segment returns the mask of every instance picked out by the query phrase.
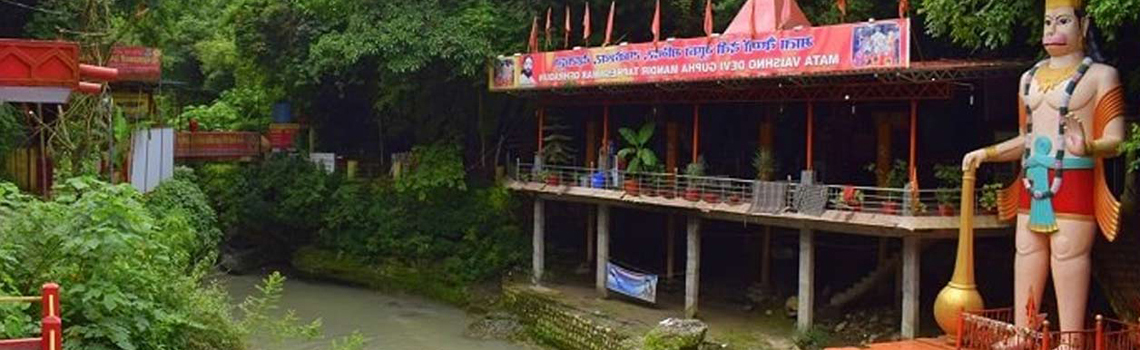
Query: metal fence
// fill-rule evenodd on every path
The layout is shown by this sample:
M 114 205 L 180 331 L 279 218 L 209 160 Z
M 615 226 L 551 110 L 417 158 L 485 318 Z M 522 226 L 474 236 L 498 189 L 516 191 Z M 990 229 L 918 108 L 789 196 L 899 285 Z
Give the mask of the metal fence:
M 988 310 L 960 313 L 959 330 L 956 348 L 977 350 L 1004 349 L 1049 350 L 1056 349 L 1079 350 L 1131 350 L 1140 349 L 1140 326 L 1102 317 L 1096 316 L 1093 328 L 1077 331 L 1059 332 L 1051 331 L 1049 322 L 1045 321 L 1046 315 L 1040 314 L 1030 322 L 1029 327 L 1021 327 L 1013 325 L 1013 309 L 1002 309 L 998 310 Z
M 715 204 L 746 205 L 758 212 L 774 212 L 794 211 L 818 215 L 826 210 L 873 213 L 902 216 L 952 216 L 960 212 L 961 189 L 912 190 L 908 188 L 888 188 L 840 185 L 805 185 L 787 181 L 770 182 L 714 176 L 694 176 L 672 173 L 633 173 L 617 170 L 599 170 L 582 167 L 547 165 L 543 166 L 518 162 L 511 168 L 509 176 L 517 181 L 543 183 L 549 186 L 579 187 L 620 191 L 632 196 L 660 197 Z M 988 211 L 976 210 L 982 214 Z

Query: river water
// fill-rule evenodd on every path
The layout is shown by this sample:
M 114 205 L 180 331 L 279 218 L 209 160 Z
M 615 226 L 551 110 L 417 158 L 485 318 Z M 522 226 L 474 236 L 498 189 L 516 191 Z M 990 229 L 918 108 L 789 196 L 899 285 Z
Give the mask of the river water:
M 323 323 L 323 338 L 314 341 L 292 340 L 275 341 L 265 336 L 256 336 L 252 350 L 329 350 L 333 340 L 340 339 L 357 331 L 366 338 L 365 350 L 524 350 L 529 348 L 500 341 L 474 340 L 463 336 L 463 331 L 472 319 L 462 311 L 436 302 L 412 296 L 385 294 L 365 289 L 294 279 L 290 279 L 285 282 L 284 292 L 279 305 L 281 310 L 294 310 L 298 318 L 306 323 L 316 318 L 321 318 Z M 221 279 L 235 302 L 242 300 L 248 295 L 256 292 L 255 285 L 260 282 L 261 276 L 226 276 Z

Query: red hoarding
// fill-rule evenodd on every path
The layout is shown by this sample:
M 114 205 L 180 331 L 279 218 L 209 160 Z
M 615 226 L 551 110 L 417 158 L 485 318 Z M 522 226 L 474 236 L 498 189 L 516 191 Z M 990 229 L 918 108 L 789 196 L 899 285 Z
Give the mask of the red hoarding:
M 748 36 L 729 36 L 672 40 L 650 43 L 644 43 L 537 53 L 497 58 L 491 67 L 489 84 L 492 90 L 538 89 L 583 86 L 735 79 L 876 69 L 909 67 L 910 27 L 909 18 L 880 21 L 794 29 Z
M 160 50 L 153 48 L 133 46 L 117 46 L 113 48 L 107 67 L 119 69 L 119 81 L 146 82 L 158 82 L 161 78 L 161 60 L 162 56 Z

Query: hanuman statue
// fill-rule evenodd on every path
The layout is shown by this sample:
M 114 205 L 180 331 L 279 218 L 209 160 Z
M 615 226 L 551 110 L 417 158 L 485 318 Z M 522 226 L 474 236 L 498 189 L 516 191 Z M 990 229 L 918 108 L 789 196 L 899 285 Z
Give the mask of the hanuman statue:
M 974 169 L 984 162 L 1008 162 L 1020 160 L 1023 170 L 1020 179 L 1002 194 L 999 212 L 1003 220 L 1016 217 L 1014 302 L 1016 326 L 1029 326 L 1029 315 L 1023 312 L 1030 300 L 1041 300 L 1048 274 L 1052 273 L 1061 331 L 1084 330 L 1090 278 L 1090 253 L 1098 229 L 1110 241 L 1114 240 L 1118 229 L 1120 206 L 1106 184 L 1103 159 L 1116 156 L 1124 135 L 1124 95 L 1117 71 L 1112 67 L 1100 63 L 1089 16 L 1084 10 L 1082 0 L 1046 0 L 1042 43 L 1049 56 L 1022 75 L 1019 86 L 1020 136 L 964 155 L 963 169 Z

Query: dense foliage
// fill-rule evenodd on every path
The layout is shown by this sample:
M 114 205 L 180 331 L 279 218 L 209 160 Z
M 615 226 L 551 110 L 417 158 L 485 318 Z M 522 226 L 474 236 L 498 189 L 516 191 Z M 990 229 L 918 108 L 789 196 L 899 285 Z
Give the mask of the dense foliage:
M 212 259 L 195 258 L 217 241 L 201 237 L 195 226 L 202 221 L 190 217 L 197 214 L 181 210 L 161 211 L 171 207 L 157 203 L 148 206 L 148 200 L 128 185 L 111 186 L 86 177 L 67 180 L 55 189 L 56 200 L 42 201 L 13 194 L 11 184 L 0 184 L 0 239 L 0 295 L 36 295 L 42 282 L 53 281 L 62 284 L 61 308 L 68 325 L 64 331 L 65 345 L 70 349 L 242 349 L 240 334 L 230 314 L 225 292 L 216 287 L 202 285 L 202 278 L 212 265 Z M 5 305 L 3 337 L 25 336 L 38 330 L 29 307 L 16 311 Z M 194 198 L 186 198 L 187 206 L 201 205 Z M 161 194 L 176 186 L 158 190 L 158 196 L 169 198 L 170 194 Z
M 5 157 L 12 151 L 21 145 L 25 137 L 23 123 L 17 110 L 13 106 L 4 103 L 0 103 L 0 168 L 3 167 Z
M 346 180 L 339 174 L 325 174 L 305 158 L 280 156 L 272 158 L 257 166 L 207 165 L 201 171 L 201 184 L 217 209 L 222 224 L 230 229 L 231 240 L 240 244 L 244 241 L 263 247 L 297 248 L 312 243 L 324 248 L 347 254 L 367 263 L 387 263 L 409 266 L 427 265 L 441 269 L 455 283 L 480 281 L 495 276 L 519 261 L 525 248 L 519 228 L 514 224 L 511 198 L 506 189 L 500 187 L 468 186 L 460 152 L 453 144 L 415 147 L 409 172 L 396 179 Z

